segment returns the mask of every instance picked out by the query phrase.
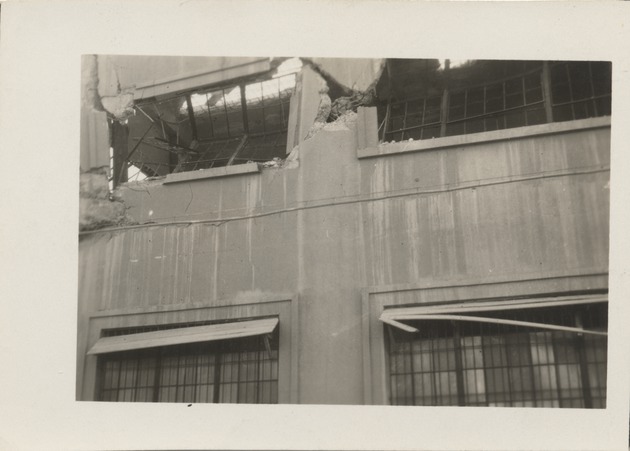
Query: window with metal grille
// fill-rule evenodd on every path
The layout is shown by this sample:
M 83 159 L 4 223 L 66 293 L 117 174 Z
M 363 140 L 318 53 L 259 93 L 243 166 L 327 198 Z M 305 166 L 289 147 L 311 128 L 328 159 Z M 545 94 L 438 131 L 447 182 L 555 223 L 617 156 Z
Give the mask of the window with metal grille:
M 140 180 L 147 176 L 163 176 L 167 174 L 234 165 L 252 162 L 266 162 L 277 158 L 282 159 L 286 157 L 287 135 L 290 99 L 296 83 L 296 74 L 301 64 L 298 58 L 286 60 L 287 67 L 263 79 L 245 80 L 227 85 L 186 92 L 167 98 L 155 98 L 138 102 L 135 106 L 136 115 L 130 117 L 124 131 L 118 130 L 118 135 L 129 134 L 123 158 L 115 152 L 112 158 L 113 185 L 130 180 Z M 112 124 L 112 128 L 120 129 L 120 124 Z
M 483 319 L 477 320 L 478 315 L 472 312 L 458 315 L 459 319 L 445 319 L 410 321 L 404 322 L 418 330 L 414 333 L 386 324 L 389 362 L 390 403 L 396 405 L 410 405 L 433 406 L 441 405 L 592 408 L 606 408 L 606 399 L 607 303 L 570 306 L 483 312 Z
M 474 133 L 610 115 L 611 111 L 611 64 L 607 62 L 526 62 L 521 65 L 522 70 L 515 74 L 516 62 L 487 62 L 482 62 L 488 69 L 488 81 L 479 82 L 480 74 L 474 72 L 470 82 L 448 76 L 448 69 L 442 72 L 439 81 L 444 87 L 440 90 L 433 86 L 425 89 L 432 93 L 428 96 L 396 98 L 392 93 L 389 99 L 382 99 L 378 109 L 381 138 L 384 142 L 393 141 L 417 140 Z M 502 63 L 506 65 L 502 73 L 510 74 L 501 78 L 496 75 Z
M 602 116 L 611 114 L 611 65 L 607 63 L 581 62 L 559 62 L 550 65 L 553 117 L 555 121 L 563 121 Z
M 235 403 L 278 403 L 278 327 L 273 333 L 246 337 L 154 347 L 118 352 L 108 352 L 99 355 L 98 361 L 97 400 L 104 401 L 139 402 Z M 193 323 L 184 325 L 152 326 L 152 327 L 104 331 L 103 337 L 123 336 L 128 337 L 153 331 L 180 330 L 205 325 L 209 323 Z

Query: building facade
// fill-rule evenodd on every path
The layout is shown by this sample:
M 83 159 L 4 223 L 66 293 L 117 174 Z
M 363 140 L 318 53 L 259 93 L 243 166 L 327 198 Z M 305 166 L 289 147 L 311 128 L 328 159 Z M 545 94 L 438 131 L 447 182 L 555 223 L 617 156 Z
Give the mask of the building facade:
M 452 405 L 605 408 L 606 389 L 611 67 L 605 62 L 382 60 L 307 58 L 300 59 L 85 56 L 83 63 L 77 367 L 77 399 L 106 401 Z

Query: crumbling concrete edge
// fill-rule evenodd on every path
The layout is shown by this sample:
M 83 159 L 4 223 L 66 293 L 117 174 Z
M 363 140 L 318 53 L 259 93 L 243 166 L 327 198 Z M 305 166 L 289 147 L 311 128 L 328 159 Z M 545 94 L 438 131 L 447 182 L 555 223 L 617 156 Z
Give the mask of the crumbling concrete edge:
M 80 191 L 79 206 L 80 210 L 79 219 L 79 230 L 82 231 L 94 230 L 111 226 L 117 226 L 134 224 L 135 222 L 128 217 L 127 212 L 128 208 L 118 193 L 113 193 L 109 191 L 108 168 L 93 168 L 87 171 L 82 171 L 80 175 Z
M 320 102 L 315 120 L 304 140 L 305 141 L 310 139 L 322 130 L 330 131 L 341 130 L 348 130 L 355 127 L 358 108 L 364 106 L 372 106 L 376 98 L 376 87 L 386 68 L 387 61 L 383 58 L 374 78 L 365 91 L 359 91 L 342 83 L 329 73 L 319 64 L 309 58 L 302 58 L 303 62 L 310 67 L 320 78 L 322 86 L 320 88 Z M 344 94 L 333 99 L 330 97 L 331 85 L 335 91 L 339 91 Z M 345 103 L 346 108 L 339 106 L 334 115 L 332 113 L 336 106 Z
M 109 180 L 111 168 L 107 166 L 102 166 L 102 159 L 100 167 L 82 167 L 80 171 L 79 202 L 79 230 L 84 231 L 100 229 L 105 227 L 127 225 L 136 223 L 127 214 L 127 208 L 121 196 L 115 191 L 110 191 Z M 90 116 L 107 114 L 113 120 L 125 121 L 133 109 L 133 94 L 120 92 L 120 85 L 116 78 L 118 93 L 113 96 L 102 96 L 99 89 L 100 80 L 99 75 L 99 57 L 95 55 L 84 55 L 82 61 L 82 116 Z M 91 140 L 98 139 L 99 143 L 96 149 L 82 149 L 81 152 L 87 154 L 100 151 L 111 147 L 111 142 L 104 143 L 106 137 L 102 135 L 95 135 L 90 139 L 82 140 L 82 145 L 93 145 Z M 86 134 L 94 133 L 90 128 L 83 128 L 83 120 L 81 134 Z

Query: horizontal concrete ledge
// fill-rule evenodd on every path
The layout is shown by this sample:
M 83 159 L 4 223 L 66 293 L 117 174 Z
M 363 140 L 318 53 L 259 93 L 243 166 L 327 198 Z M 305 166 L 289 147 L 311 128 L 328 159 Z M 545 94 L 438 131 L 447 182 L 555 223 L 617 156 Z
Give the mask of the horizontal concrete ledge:
M 260 173 L 260 167 L 258 163 L 246 163 L 246 164 L 206 169 L 195 171 L 176 173 L 167 175 L 163 183 L 166 184 L 191 181 L 230 176 L 252 173 Z
M 610 127 L 611 123 L 610 115 L 605 117 L 591 118 L 571 121 L 551 123 L 470 134 L 422 140 L 380 144 L 376 147 L 370 147 L 358 150 L 358 158 L 366 158 L 438 149 L 452 147 L 458 147 L 481 143 L 501 141 L 545 135 L 598 128 Z
M 241 307 L 295 302 L 297 298 L 297 294 L 287 293 L 263 293 L 254 298 L 248 299 L 244 299 L 237 297 L 226 299 L 221 299 L 209 302 L 183 303 L 156 305 L 141 307 L 126 308 L 95 311 L 90 316 L 90 321 L 105 317 L 132 316 L 196 310 L 227 309 L 231 309 L 237 307 Z
M 415 283 L 373 286 L 364 287 L 363 290 L 364 295 L 370 295 L 392 293 L 408 291 L 414 291 L 433 290 L 446 288 L 467 287 L 484 285 L 505 284 L 535 281 L 568 279 L 579 278 L 608 277 L 608 267 L 590 267 L 572 270 L 565 270 L 550 272 L 535 272 L 519 274 L 509 274 L 490 276 L 464 277 L 462 278 L 427 278 Z M 599 285 L 593 289 L 601 289 Z

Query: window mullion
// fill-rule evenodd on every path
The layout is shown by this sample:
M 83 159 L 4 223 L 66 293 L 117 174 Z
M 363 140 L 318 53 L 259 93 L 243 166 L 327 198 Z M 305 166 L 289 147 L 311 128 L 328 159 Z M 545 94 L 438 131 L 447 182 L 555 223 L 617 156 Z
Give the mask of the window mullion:
M 597 117 L 599 116 L 598 111 L 595 92 L 595 87 L 593 81 L 592 62 L 588 63 L 589 72 L 590 92 L 591 96 L 590 97 L 590 102 L 593 107 L 594 116 Z
M 556 334 L 551 333 L 551 340 L 554 358 L 554 362 L 556 378 L 557 395 L 560 408 L 562 405 L 563 398 L 562 393 L 562 386 L 563 388 L 562 380 L 559 369 L 558 356 L 560 355 L 559 348 L 556 338 Z
M 257 380 L 256 387 L 256 403 L 260 403 L 261 387 L 261 361 L 260 357 L 262 350 L 261 351 L 262 346 L 260 346 L 260 342 L 261 338 L 259 336 L 259 344 L 258 349 L 256 355 L 256 382 Z
M 437 381 L 436 383 L 437 376 L 437 372 L 436 370 L 437 366 L 435 362 L 436 353 L 435 348 L 435 335 L 432 333 L 429 338 L 430 350 L 431 371 L 430 373 L 432 388 L 432 397 L 433 405 L 438 405 L 438 398 Z
M 218 403 L 219 401 L 221 376 L 221 348 L 219 347 L 215 352 L 214 356 L 215 358 L 214 375 L 213 398 L 212 403 Z
M 453 350 L 455 358 L 458 405 L 461 406 L 465 406 L 465 391 L 463 375 L 463 367 L 462 356 L 461 339 L 459 326 L 456 321 L 452 321 L 453 335 Z
M 227 102 L 225 93 L 225 89 L 222 89 L 222 98 L 224 107 L 224 111 L 226 120 L 226 125 L 227 133 L 228 137 L 231 137 L 229 119 L 229 115 L 227 107 Z
M 239 86 L 241 98 L 242 118 L 243 122 L 243 126 L 244 132 L 245 134 L 249 133 L 248 118 L 247 103 L 246 96 L 246 92 L 245 85 L 241 84 Z
M 135 377 L 134 382 L 134 386 L 132 395 L 132 399 L 133 401 L 137 401 L 137 396 L 139 383 L 140 375 L 140 371 L 141 353 L 138 353 L 136 359 L 136 370 L 134 375 Z
M 153 402 L 159 402 L 159 391 L 160 385 L 161 371 L 162 349 L 158 348 L 156 352 L 155 371 L 154 377 L 153 392 Z
M 236 397 L 235 401 L 238 403 L 240 389 L 241 387 L 241 370 L 242 352 L 240 349 L 236 349 L 238 357 L 237 366 L 236 391 Z
M 423 127 L 421 129 L 421 139 L 424 139 L 424 133 L 426 129 L 424 126 L 426 125 L 426 109 L 427 99 L 426 96 L 423 100 L 423 106 L 422 119 L 421 123 Z
M 488 103 L 488 85 L 483 85 L 483 118 L 481 119 L 483 122 L 483 132 L 488 131 L 486 128 L 486 118 L 487 120 L 486 114 L 488 114 L 486 107 Z
M 198 141 L 198 134 L 197 125 L 191 98 L 191 94 L 187 94 L 185 97 L 187 107 L 187 111 L 189 120 L 191 127 L 192 140 Z
M 552 107 L 553 101 L 552 97 L 551 80 L 549 64 L 547 61 L 544 61 L 541 76 L 543 95 L 544 104 L 546 117 L 546 122 L 549 123 L 553 122 L 553 109 Z
M 416 394 L 415 379 L 414 357 L 413 350 L 413 343 L 414 341 L 412 336 L 408 334 L 409 352 L 410 363 L 411 375 L 411 405 L 415 405 Z
M 575 101 L 574 97 L 573 86 L 571 78 L 571 73 L 569 68 L 569 64 L 564 65 L 568 83 L 571 106 L 571 111 L 572 115 L 571 119 L 575 120 Z
M 575 334 L 574 339 L 579 363 L 584 401 L 584 408 L 593 408 L 593 403 L 591 389 L 590 378 L 587 366 L 587 359 L 585 347 L 585 339 L 583 334 Z M 583 321 L 582 312 L 575 312 L 575 319 L 576 327 L 582 327 Z

